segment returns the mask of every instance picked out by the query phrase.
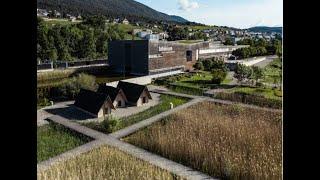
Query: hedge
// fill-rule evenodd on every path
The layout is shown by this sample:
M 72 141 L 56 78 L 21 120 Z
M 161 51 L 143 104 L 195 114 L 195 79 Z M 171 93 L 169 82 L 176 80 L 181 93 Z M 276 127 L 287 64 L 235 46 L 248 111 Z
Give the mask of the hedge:
M 229 93 L 221 92 L 217 92 L 219 93 L 214 94 L 214 98 L 225 100 L 227 100 L 244 103 L 249 104 L 251 104 L 259 106 L 272 108 L 281 109 L 282 107 L 282 101 L 277 99 L 272 99 L 261 96 L 254 95 L 241 92 Z

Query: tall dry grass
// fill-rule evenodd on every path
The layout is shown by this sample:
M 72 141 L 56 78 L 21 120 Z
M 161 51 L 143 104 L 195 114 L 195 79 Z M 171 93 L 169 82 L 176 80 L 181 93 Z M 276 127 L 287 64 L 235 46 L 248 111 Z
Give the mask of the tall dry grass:
M 138 159 L 128 155 L 120 151 L 110 147 L 103 146 L 89 152 L 76 157 L 75 158 L 58 164 L 51 167 L 47 170 L 40 172 L 38 172 L 37 176 L 39 180 L 107 180 L 105 179 L 112 180 L 126 179 L 135 180 L 133 179 L 142 180 L 156 179 L 159 180 L 167 180 L 176 179 L 176 177 L 170 173 Z
M 282 134 L 281 130 L 282 128 L 281 113 L 277 113 L 232 106 L 220 105 L 209 102 L 203 102 L 175 114 L 150 127 L 136 133 L 126 138 L 128 142 L 161 155 L 175 161 L 186 165 L 215 177 L 226 179 L 281 179 L 282 175 L 282 147 L 281 140 Z

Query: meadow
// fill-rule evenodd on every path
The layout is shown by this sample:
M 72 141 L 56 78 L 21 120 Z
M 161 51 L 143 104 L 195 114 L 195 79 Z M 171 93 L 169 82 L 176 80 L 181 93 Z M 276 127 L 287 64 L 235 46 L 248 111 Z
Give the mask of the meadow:
M 57 124 L 51 123 L 52 124 L 42 126 L 37 128 L 37 162 L 39 162 L 43 161 L 67 151 L 86 143 L 90 141 L 91 140 L 90 138 L 83 135 L 81 135 L 63 127 L 63 126 Z
M 37 175 L 38 179 L 51 180 L 63 180 L 70 179 L 85 180 L 89 179 L 100 180 L 108 179 L 113 180 L 119 179 L 146 180 L 152 179 L 165 180 L 182 179 L 170 173 L 141 160 L 138 159 L 118 150 L 107 146 L 102 146 L 102 147 L 95 149 L 69 160 L 57 164 L 44 171 L 38 172 Z
M 172 115 L 149 127 L 125 138 L 125 141 L 167 158 L 218 178 L 225 179 L 281 179 L 282 175 L 282 126 L 281 113 L 246 108 L 236 105 L 221 105 L 210 102 L 202 102 Z

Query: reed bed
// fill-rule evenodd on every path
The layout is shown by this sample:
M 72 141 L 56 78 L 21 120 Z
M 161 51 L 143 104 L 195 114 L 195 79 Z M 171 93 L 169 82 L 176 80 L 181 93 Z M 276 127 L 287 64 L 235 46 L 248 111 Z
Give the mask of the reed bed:
M 135 180 L 133 179 L 142 180 L 147 180 L 151 179 L 158 180 L 163 180 L 182 179 L 168 172 L 136 158 L 126 154 L 116 149 L 107 146 L 103 146 L 69 160 L 57 164 L 44 171 L 38 172 L 37 177 L 44 180 L 64 180 L 68 179 L 83 180 L 113 180 L 126 179 Z
M 271 112 L 241 107 L 236 105 L 219 105 L 212 102 L 202 102 L 170 116 L 155 124 L 124 139 L 125 141 L 138 146 L 172 160 L 186 165 L 215 177 L 223 179 L 281 179 L 282 175 L 282 124 L 281 113 Z

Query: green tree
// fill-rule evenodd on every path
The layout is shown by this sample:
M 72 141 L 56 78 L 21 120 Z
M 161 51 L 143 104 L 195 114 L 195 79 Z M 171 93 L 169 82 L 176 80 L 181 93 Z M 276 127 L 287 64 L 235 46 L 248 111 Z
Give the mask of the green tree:
M 212 62 L 212 60 L 210 59 L 204 59 L 206 60 L 202 60 L 203 66 L 204 66 L 204 70 L 209 71 L 211 70 Z
M 85 31 L 84 29 L 84 35 L 80 45 L 81 49 L 80 57 L 83 58 L 95 58 L 96 54 L 96 44 L 95 46 L 96 41 L 94 36 L 94 32 L 93 29 L 89 28 L 88 27 Z
M 252 74 L 252 70 L 251 67 L 241 64 L 238 63 L 236 66 L 235 70 L 234 77 L 235 78 L 239 81 L 238 82 L 242 83 L 246 80 L 250 78 Z
M 224 43 L 222 44 L 227 45 L 234 45 L 234 43 L 231 38 L 226 38 Z
M 226 72 L 221 69 L 213 69 L 212 72 L 212 83 L 217 84 L 221 84 L 222 81 L 226 78 L 227 74 L 227 72 Z
M 204 70 L 204 66 L 202 62 L 203 61 L 197 61 L 194 65 L 193 67 L 198 70 Z
M 254 82 L 256 86 L 257 84 L 259 81 L 259 80 L 263 78 L 263 72 L 262 68 L 261 68 L 257 66 L 253 66 L 252 69 L 252 73 L 251 78 L 256 82 Z
M 104 16 L 98 15 L 94 16 L 90 16 L 86 17 L 85 18 L 82 23 L 85 25 L 92 26 L 90 27 L 101 29 L 105 29 L 105 24 L 106 20 Z

